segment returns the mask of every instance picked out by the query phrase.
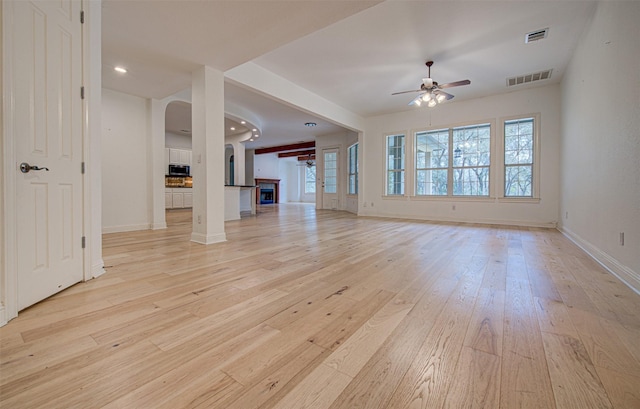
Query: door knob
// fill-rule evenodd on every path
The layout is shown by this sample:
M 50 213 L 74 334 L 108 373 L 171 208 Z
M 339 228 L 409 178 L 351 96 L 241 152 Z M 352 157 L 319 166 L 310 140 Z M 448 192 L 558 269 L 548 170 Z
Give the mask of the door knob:
M 48 171 L 50 170 L 46 167 L 41 167 L 33 165 L 31 165 L 25 162 L 24 162 L 20 164 L 20 171 L 23 173 L 27 173 L 31 171 L 32 170 L 36 171 L 43 170 Z

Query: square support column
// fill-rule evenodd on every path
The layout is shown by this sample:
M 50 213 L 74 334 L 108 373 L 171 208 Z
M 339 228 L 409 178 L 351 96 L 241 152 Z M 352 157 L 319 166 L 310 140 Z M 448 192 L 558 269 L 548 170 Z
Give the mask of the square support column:
M 224 128 L 224 77 L 223 73 L 212 68 L 204 66 L 193 72 L 192 77 L 192 152 L 193 198 L 193 229 L 191 240 L 203 244 L 209 244 L 226 241 L 226 235 L 224 229 L 224 180 L 225 175 L 224 162 L 225 143 Z

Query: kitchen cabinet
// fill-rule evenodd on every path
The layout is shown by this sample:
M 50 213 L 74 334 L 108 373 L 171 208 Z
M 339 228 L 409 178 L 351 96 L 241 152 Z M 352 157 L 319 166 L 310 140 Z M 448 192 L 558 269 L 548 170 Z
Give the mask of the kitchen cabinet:
M 172 208 L 183 208 L 184 206 L 184 195 L 181 191 L 180 193 L 173 193 L 172 196 Z
M 171 148 L 169 150 L 169 163 L 172 164 L 181 164 L 180 161 L 180 151 L 182 150 Z
M 180 158 L 180 164 L 183 165 L 191 165 L 191 151 L 185 150 L 180 150 L 179 154 Z
M 177 165 L 186 165 L 191 166 L 192 159 L 192 152 L 191 150 L 171 148 L 165 148 L 165 166 L 168 170 L 168 164 Z
M 185 208 L 192 208 L 193 206 L 193 194 L 190 192 L 187 192 L 183 193 L 184 198 L 183 199 L 183 204 Z
M 191 188 L 166 188 L 165 191 L 165 209 L 189 208 L 193 207 L 193 194 Z

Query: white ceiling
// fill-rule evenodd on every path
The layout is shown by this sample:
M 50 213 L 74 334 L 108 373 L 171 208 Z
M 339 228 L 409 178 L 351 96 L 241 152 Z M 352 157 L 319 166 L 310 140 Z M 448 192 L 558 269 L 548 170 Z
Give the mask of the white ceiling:
M 448 89 L 456 97 L 448 103 L 560 81 L 575 47 L 595 8 L 595 3 L 588 1 L 406 1 L 399 0 L 375 1 L 204 1 L 184 0 L 162 1 L 125 1 L 103 0 L 103 86 L 143 97 L 163 98 L 191 86 L 191 70 L 203 64 L 225 71 L 246 62 L 251 61 L 363 117 L 411 109 L 429 109 L 406 106 L 415 94 L 391 96 L 392 92 L 417 89 L 426 73 L 425 61 L 433 59 L 432 78 L 441 84 L 469 78 L 471 85 Z M 225 101 L 251 111 L 261 122 L 262 137 L 246 146 L 252 148 L 313 139 L 317 135 L 336 132 L 342 128 L 228 82 L 225 86 Z M 506 89 L 506 78 L 553 68 L 552 79 Z M 525 45 L 524 38 L 527 32 L 549 27 L 548 39 Z M 124 65 L 130 70 L 125 76 L 113 72 L 114 65 Z M 310 121 L 318 123 L 316 128 L 306 128 L 303 124 Z

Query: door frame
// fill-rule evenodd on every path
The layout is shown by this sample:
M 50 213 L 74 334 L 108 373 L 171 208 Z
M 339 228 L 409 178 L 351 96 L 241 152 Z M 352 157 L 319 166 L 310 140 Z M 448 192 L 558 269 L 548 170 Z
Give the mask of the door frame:
M 83 158 L 85 165 L 82 187 L 83 210 L 76 220 L 81 223 L 85 242 L 83 268 L 83 282 L 104 273 L 104 263 L 102 259 L 101 220 L 102 199 L 101 194 L 101 174 L 100 149 L 101 125 L 101 1 L 79 0 L 85 13 L 85 22 L 82 27 L 82 72 L 85 89 L 85 98 L 82 104 L 82 128 Z M 11 65 L 7 65 L 17 40 L 13 37 L 11 13 L 13 2 L 3 2 L 0 6 L 0 18 L 3 24 L 0 34 L 0 50 L 2 83 L 0 85 L 0 90 L 4 103 L 0 114 L 1 144 L 0 164 L 3 174 L 0 184 L 0 249 L 0 326 L 4 325 L 11 319 L 18 316 L 18 282 L 16 238 L 18 234 L 16 220 L 17 208 L 16 191 L 18 172 L 15 148 L 13 113 L 13 74 Z
M 341 179 L 344 166 L 343 162 L 344 150 L 344 144 L 336 144 L 338 145 L 316 146 L 316 178 L 317 182 L 316 189 L 316 209 L 324 209 L 324 173 L 325 169 L 324 164 L 324 150 L 337 150 L 338 154 L 338 167 L 339 173 L 337 176 L 337 188 L 336 195 L 338 199 L 338 206 L 336 210 L 344 210 L 344 181 Z

